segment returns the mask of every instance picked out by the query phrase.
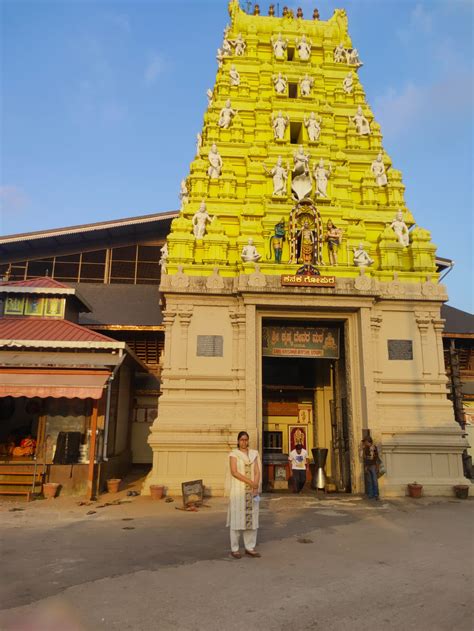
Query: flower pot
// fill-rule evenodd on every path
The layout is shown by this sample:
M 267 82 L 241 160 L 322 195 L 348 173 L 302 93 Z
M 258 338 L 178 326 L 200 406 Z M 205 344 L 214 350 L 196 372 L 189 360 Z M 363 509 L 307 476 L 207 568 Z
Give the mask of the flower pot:
M 116 493 L 119 491 L 119 487 L 121 480 L 122 479 L 110 479 L 106 481 L 107 485 L 107 491 L 110 493 Z
M 43 483 L 42 489 L 43 495 L 45 499 L 51 499 L 55 498 L 56 495 L 60 485 L 59 483 L 49 482 L 45 483 Z
M 159 500 L 163 498 L 164 492 L 164 486 L 162 485 L 150 485 L 150 493 L 151 499 L 155 500 Z
M 423 486 L 417 483 L 407 484 L 408 491 L 408 495 L 413 498 L 422 498 L 422 494 Z
M 455 495 L 458 499 L 467 499 L 469 495 L 469 486 L 467 485 L 455 485 L 453 488 Z

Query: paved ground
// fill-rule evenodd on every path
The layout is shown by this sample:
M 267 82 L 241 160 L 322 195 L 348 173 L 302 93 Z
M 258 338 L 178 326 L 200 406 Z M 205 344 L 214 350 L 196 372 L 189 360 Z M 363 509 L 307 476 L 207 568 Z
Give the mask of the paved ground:
M 430 499 L 371 502 L 356 497 L 266 496 L 262 501 L 259 549 L 263 558 L 234 560 L 228 556 L 228 531 L 224 526 L 226 506 L 224 499 L 209 499 L 209 507 L 193 513 L 174 510 L 178 504 L 138 497 L 129 499 L 123 492 L 87 506 L 78 506 L 76 500 L 65 498 L 30 503 L 1 502 L 2 537 L 0 629 L 11 631 L 77 631 L 103 629 L 143 631 L 194 630 L 284 630 L 295 627 L 299 630 L 450 630 L 465 631 L 473 629 L 472 587 L 473 549 L 473 500 Z M 116 498 L 128 503 L 102 506 Z

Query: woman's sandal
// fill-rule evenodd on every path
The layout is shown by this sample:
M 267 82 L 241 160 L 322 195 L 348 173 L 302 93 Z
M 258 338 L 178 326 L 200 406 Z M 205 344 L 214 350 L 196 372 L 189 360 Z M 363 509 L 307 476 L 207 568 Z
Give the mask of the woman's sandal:
M 256 558 L 260 558 L 261 556 L 261 554 L 260 553 L 255 551 L 256 550 L 251 551 L 246 549 L 245 552 L 245 554 L 251 557 Z
M 239 552 L 233 552 L 232 550 L 231 555 L 232 557 L 237 559 L 241 559 L 242 557 L 241 553 Z

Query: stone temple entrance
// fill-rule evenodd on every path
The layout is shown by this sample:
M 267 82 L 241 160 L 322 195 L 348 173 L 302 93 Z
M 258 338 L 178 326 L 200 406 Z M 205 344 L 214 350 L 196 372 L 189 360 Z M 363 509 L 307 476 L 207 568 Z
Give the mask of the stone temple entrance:
M 292 489 L 287 456 L 297 443 L 302 443 L 312 461 L 312 448 L 328 449 L 328 457 L 325 469 L 327 477 L 326 489 L 331 491 L 350 492 L 351 488 L 349 427 L 347 409 L 344 338 L 344 330 L 342 322 L 310 320 L 270 320 L 263 320 L 262 332 L 262 447 L 264 478 L 264 487 L 267 491 Z M 315 485 L 313 464 L 307 474 L 307 487 Z

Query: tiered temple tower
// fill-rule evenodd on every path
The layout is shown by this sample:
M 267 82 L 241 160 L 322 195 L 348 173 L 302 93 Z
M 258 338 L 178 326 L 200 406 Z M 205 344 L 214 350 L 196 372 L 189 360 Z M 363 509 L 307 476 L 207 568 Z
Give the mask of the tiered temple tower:
M 440 304 L 447 299 L 444 287 L 436 283 L 435 249 L 429 231 L 417 226 L 405 204 L 402 177 L 384 150 L 381 130 L 367 102 L 358 74 L 362 64 L 350 38 L 345 10 L 336 10 L 330 20 L 306 19 L 287 10 L 283 17 L 245 14 L 236 0 L 229 2 L 230 22 L 217 55 L 218 67 L 214 89 L 208 92 L 209 104 L 198 139 L 196 156 L 182 185 L 180 216 L 173 221 L 162 260 L 161 292 L 166 333 L 159 415 L 149 435 L 155 462 L 146 483 L 165 484 L 171 492 L 179 492 L 183 481 L 202 478 L 211 493 L 222 494 L 227 453 L 238 431 L 246 428 L 254 445 L 265 452 L 265 427 L 279 428 L 284 419 L 272 418 L 263 393 L 262 330 L 276 321 L 291 332 L 296 324 L 320 326 L 329 322 L 341 334 L 338 361 L 320 360 L 312 382 L 314 398 L 300 402 L 294 423 L 303 422 L 309 409 L 308 447 L 325 447 L 331 450 L 327 473 L 337 489 L 363 491 L 363 474 L 357 454 L 360 437 L 368 430 L 384 451 L 387 468 L 383 489 L 386 495 L 404 494 L 407 482 L 423 481 L 427 493 L 447 493 L 462 477 L 461 455 L 464 444 L 447 398 L 441 336 Z
M 230 2 L 231 25 L 225 31 L 223 47 L 218 54 L 218 69 L 195 160 L 191 163 L 179 219 L 174 220 L 168 240 L 167 274 L 177 273 L 179 266 L 189 275 L 210 275 L 216 267 L 221 276 L 235 276 L 252 268 L 241 261 L 241 251 L 251 237 L 261 258 L 259 264 L 263 274 L 279 274 L 296 271 L 298 262 L 292 252 L 292 228 L 297 231 L 308 214 L 303 212 L 293 227 L 292 218 L 298 198 L 291 185 L 296 176 L 294 155 L 301 145 L 309 168 L 309 183 L 301 191 L 305 205 L 311 201 L 316 208 L 322 234 L 314 233 L 321 239 L 318 267 L 337 276 L 357 276 L 360 270 L 354 265 L 353 252 L 361 244 L 374 263 L 366 273 L 382 280 L 391 280 L 396 270 L 400 280 L 418 282 L 435 273 L 435 249 L 426 230 L 414 226 L 408 247 L 400 243 L 393 229 L 388 229 L 401 209 L 403 222 L 410 229 L 415 221 L 405 204 L 401 172 L 394 168 L 383 146 L 381 130 L 367 102 L 358 74 L 361 63 L 349 37 L 346 12 L 338 9 L 328 21 L 297 19 L 290 12 L 283 18 L 247 15 L 240 9 L 237 2 Z M 330 259 L 325 233 L 328 219 L 343 231 L 338 251 L 338 267 L 329 269 Z M 192 220 L 203 201 L 214 222 L 207 226 L 203 238 L 194 238 Z M 280 264 L 276 264 L 270 240 L 280 219 L 285 219 L 286 236 Z M 209 177 L 209 155 L 214 144 L 222 163 L 214 177 Z M 316 168 L 321 160 L 325 172 L 319 177 L 326 181 L 325 194 L 318 190 Z M 280 158 L 284 174 L 269 175 Z M 382 172 L 379 184 L 374 171 L 380 163 Z M 362 112 L 361 124 L 357 126 L 359 106 Z M 279 189 L 273 182 L 281 179 Z

